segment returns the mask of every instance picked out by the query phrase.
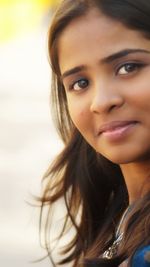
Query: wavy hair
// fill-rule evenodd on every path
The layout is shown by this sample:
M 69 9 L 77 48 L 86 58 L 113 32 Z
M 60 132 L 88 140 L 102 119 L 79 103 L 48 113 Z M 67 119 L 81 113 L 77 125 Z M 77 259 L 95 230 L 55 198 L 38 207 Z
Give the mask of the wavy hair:
M 119 166 L 111 162 L 93 149 L 82 136 L 73 124 L 69 114 L 65 91 L 60 76 L 57 48 L 59 36 L 71 21 L 88 13 L 91 9 L 96 7 L 105 15 L 113 19 L 122 23 L 127 27 L 141 32 L 146 38 L 150 38 L 150 0 L 64 0 L 61 3 L 54 16 L 50 27 L 48 43 L 49 52 L 52 71 L 52 85 L 51 89 L 52 97 L 52 111 L 56 128 L 60 136 L 64 143 L 64 149 L 53 162 L 44 176 L 45 185 L 43 191 L 41 199 L 41 215 L 40 226 L 45 232 L 45 243 L 49 255 L 51 255 L 49 244 L 49 234 L 50 210 L 48 209 L 46 216 L 43 210 L 45 205 L 49 207 L 60 199 L 64 199 L 67 211 L 62 231 L 58 238 L 59 239 L 63 236 L 67 228 L 69 222 L 75 229 L 75 233 L 71 240 L 61 253 L 65 254 L 59 264 L 65 264 L 72 262 L 72 267 L 81 266 L 109 266 L 116 267 L 125 259 L 132 256 L 135 250 L 142 245 L 150 242 L 150 194 L 148 194 L 136 204 L 126 226 L 124 238 L 118 256 L 109 260 L 103 259 L 99 256 L 111 245 L 114 238 L 115 230 L 123 212 L 129 204 L 128 194 L 124 179 Z M 78 213 L 80 210 L 80 218 L 78 221 Z M 132 239 L 133 233 L 136 238 Z

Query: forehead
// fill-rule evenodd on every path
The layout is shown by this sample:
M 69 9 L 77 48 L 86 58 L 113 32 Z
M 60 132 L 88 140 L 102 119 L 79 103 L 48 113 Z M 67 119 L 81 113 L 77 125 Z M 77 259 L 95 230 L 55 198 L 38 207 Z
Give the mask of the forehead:
M 96 57 L 99 56 L 99 60 L 106 57 L 110 54 L 118 52 L 120 50 L 130 48 L 130 49 L 143 48 L 150 48 L 150 42 L 139 32 L 128 28 L 118 21 L 112 19 L 102 14 L 99 10 L 94 9 L 87 14 L 83 16 L 73 20 L 64 30 L 61 34 L 59 38 L 58 45 L 58 54 L 60 69 L 64 71 L 69 67 L 73 67 L 77 65 L 90 63 L 98 58 Z

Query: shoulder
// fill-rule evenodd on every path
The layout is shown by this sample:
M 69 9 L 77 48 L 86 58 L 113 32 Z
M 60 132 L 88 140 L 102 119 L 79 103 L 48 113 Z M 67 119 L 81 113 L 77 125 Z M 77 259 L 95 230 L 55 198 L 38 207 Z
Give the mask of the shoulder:
M 146 246 L 145 246 L 138 249 L 133 256 L 131 262 L 131 267 L 150 267 L 150 245 Z

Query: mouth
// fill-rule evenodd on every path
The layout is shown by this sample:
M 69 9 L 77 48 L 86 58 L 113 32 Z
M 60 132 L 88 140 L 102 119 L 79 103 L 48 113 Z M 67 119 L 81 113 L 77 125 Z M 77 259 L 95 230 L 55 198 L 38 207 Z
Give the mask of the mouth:
M 138 122 L 136 121 L 112 121 L 114 122 L 107 123 L 101 126 L 98 132 L 98 136 L 101 135 L 102 135 L 110 139 L 110 140 L 114 140 L 119 139 L 121 138 L 131 130 Z

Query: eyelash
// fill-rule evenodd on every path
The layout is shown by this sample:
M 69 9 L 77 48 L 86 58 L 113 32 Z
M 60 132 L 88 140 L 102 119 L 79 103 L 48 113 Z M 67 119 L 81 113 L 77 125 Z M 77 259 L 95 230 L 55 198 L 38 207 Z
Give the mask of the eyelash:
M 116 68 L 115 75 L 118 76 L 116 75 L 123 76 L 127 76 L 129 74 L 141 69 L 141 68 L 145 66 L 145 64 L 136 62 L 129 62 L 125 63 Z M 88 87 L 90 82 L 89 81 L 88 79 L 84 78 L 80 78 L 80 79 L 74 82 L 69 86 L 69 90 L 78 91 L 76 92 L 81 91 L 83 90 L 88 88 L 86 87 Z M 79 85 L 80 82 L 86 82 L 87 84 L 86 86 L 82 88 L 83 87 L 78 86 L 80 87 L 79 89 L 75 89 L 75 85 Z M 119 74 L 119 71 L 124 68 L 126 68 L 127 67 L 132 67 L 130 71 L 128 69 L 128 73 L 127 70 L 126 71 L 127 73 Z
M 128 75 L 128 74 L 132 73 L 137 70 L 142 69 L 140 68 L 144 67 L 145 64 L 136 62 L 127 62 L 127 63 L 120 65 L 117 69 L 115 74 L 117 75 L 124 76 Z M 119 74 L 119 71 L 123 68 L 128 67 L 126 66 L 133 67 L 133 70 L 132 67 L 130 71 L 128 70 L 129 71 L 125 74 L 126 73 L 122 74 Z
M 89 84 L 89 83 L 88 79 L 84 78 L 80 78 L 80 79 L 74 82 L 69 86 L 69 90 L 79 91 L 82 90 L 86 89 Z M 87 82 L 88 85 L 86 87 L 79 89 L 74 89 L 75 85 L 79 84 L 79 82 Z

